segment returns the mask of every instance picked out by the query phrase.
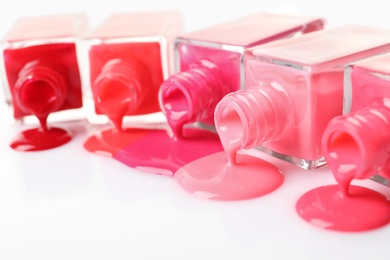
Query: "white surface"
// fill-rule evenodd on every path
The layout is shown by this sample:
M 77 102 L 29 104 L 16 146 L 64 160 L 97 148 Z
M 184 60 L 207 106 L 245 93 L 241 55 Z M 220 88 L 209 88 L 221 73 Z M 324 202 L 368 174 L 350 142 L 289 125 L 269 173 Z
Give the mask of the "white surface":
M 323 230 L 310 225 L 299 218 L 295 211 L 295 203 L 303 193 L 317 186 L 335 183 L 327 167 L 314 171 L 305 171 L 275 159 L 265 157 L 280 168 L 285 174 L 285 182 L 278 190 L 261 198 L 237 202 L 221 202 L 200 200 L 186 193 L 171 178 L 144 173 L 133 170 L 116 161 L 88 153 L 82 147 L 83 142 L 94 130 L 82 122 L 63 124 L 75 133 L 74 139 L 63 147 L 47 151 L 32 153 L 15 152 L 9 146 L 10 139 L 23 128 L 8 125 L 4 120 L 4 110 L 0 113 L 0 259 L 184 259 L 389 259 L 390 225 L 373 231 L 358 233 L 342 233 Z M 370 1 L 370 5 L 354 3 L 338 2 L 337 9 L 327 3 L 312 1 L 273 1 L 265 2 L 242 0 L 236 3 L 225 1 L 224 6 L 219 6 L 220 1 L 123 1 L 96 2 L 92 0 L 51 2 L 44 0 L 27 1 L 15 0 L 0 7 L 0 34 L 4 33 L 13 22 L 21 15 L 56 13 L 74 11 L 85 11 L 90 15 L 92 26 L 112 12 L 125 10 L 178 9 L 184 13 L 187 31 L 262 10 L 274 10 L 324 16 L 330 26 L 353 22 L 379 26 L 388 25 L 388 9 L 382 7 L 380 1 Z M 354 184 L 368 186 L 390 197 L 390 189 L 371 181 L 360 181 Z

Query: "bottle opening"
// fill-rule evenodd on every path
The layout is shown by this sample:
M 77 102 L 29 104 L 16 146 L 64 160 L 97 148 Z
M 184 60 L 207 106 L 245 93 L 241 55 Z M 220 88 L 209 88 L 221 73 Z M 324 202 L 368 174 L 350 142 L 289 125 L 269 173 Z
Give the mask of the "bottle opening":
M 97 92 L 95 96 L 97 105 L 103 112 L 109 116 L 117 114 L 125 114 L 130 108 L 131 102 L 134 101 L 134 94 L 127 85 L 127 84 L 118 80 L 112 79 L 108 79 L 103 82 L 101 82 Z
M 242 120 L 239 114 L 233 107 L 220 105 L 217 107 L 216 118 L 216 128 L 220 138 L 225 151 L 227 154 L 230 162 L 234 163 L 236 162 L 235 158 L 238 151 L 241 147 L 243 136 L 245 131 Z
M 182 130 L 185 124 L 190 123 L 191 111 L 190 107 L 191 107 L 186 95 L 183 90 L 173 85 L 168 85 L 170 86 L 166 86 L 162 89 L 160 98 L 162 110 L 166 116 L 168 123 L 172 129 L 176 137 L 181 137 Z
M 349 134 L 345 132 L 340 131 L 332 134 L 329 140 L 327 145 L 328 155 L 328 162 L 334 173 L 334 174 L 343 175 L 351 174 L 355 176 L 358 169 L 363 158 L 358 145 L 354 138 Z

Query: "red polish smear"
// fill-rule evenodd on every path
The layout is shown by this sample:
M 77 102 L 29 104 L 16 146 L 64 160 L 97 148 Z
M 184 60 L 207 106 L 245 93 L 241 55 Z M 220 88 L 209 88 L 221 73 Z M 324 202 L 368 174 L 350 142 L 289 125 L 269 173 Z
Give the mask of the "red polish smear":
M 55 148 L 62 145 L 66 143 L 72 139 L 72 135 L 70 131 L 65 129 L 58 128 L 52 127 L 54 128 L 49 128 L 45 129 L 41 128 L 36 128 L 27 130 L 20 133 L 16 136 L 14 138 L 10 145 L 13 149 L 21 151 L 38 151 L 50 149 Z

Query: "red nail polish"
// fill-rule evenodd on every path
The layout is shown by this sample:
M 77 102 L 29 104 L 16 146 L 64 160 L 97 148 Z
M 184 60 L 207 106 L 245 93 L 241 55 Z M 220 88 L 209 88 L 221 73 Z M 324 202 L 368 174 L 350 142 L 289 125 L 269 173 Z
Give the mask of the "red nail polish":
M 67 14 L 55 16 L 47 16 L 23 17 L 13 26 L 5 36 L 3 40 L 4 47 L 3 52 L 4 57 L 5 87 L 6 101 L 11 111 L 12 117 L 15 122 L 28 123 L 40 122 L 40 127 L 23 132 L 12 142 L 11 147 L 17 150 L 28 151 L 50 149 L 65 143 L 71 139 L 69 131 L 48 126 L 47 122 L 50 115 L 50 121 L 63 121 L 83 118 L 82 88 L 77 55 L 77 40 L 86 29 L 86 16 L 82 14 Z

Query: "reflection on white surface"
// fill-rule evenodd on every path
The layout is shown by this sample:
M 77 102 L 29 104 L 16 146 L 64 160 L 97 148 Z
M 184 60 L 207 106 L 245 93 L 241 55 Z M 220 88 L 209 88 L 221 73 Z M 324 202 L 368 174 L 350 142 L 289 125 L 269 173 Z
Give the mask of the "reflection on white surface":
M 299 260 L 338 259 L 389 259 L 390 225 L 373 231 L 358 233 L 342 233 L 323 230 L 303 221 L 295 211 L 295 203 L 303 193 L 318 186 L 336 183 L 327 167 L 312 171 L 306 171 L 279 160 L 260 155 L 282 169 L 286 180 L 279 189 L 263 197 L 245 201 L 232 202 L 210 201 L 195 198 L 183 191 L 170 177 L 155 175 L 131 169 L 109 158 L 88 153 L 82 147 L 83 142 L 97 129 L 90 129 L 81 122 L 66 124 L 75 134 L 74 140 L 56 149 L 34 153 L 15 152 L 8 146 L 11 139 L 21 128 L 9 126 L 4 120 L 4 110 L 0 110 L 0 260 L 11 260 L 16 259 L 65 260 L 110 259 L 115 260 L 164 259 L 179 260 L 230 259 L 295 259 Z M 183 11 L 187 29 L 191 30 L 251 13 L 260 10 L 280 10 L 281 5 L 286 4 L 282 11 L 291 10 L 312 15 L 324 15 L 332 26 L 344 23 L 360 23 L 389 27 L 387 8 L 374 8 L 383 6 L 383 2 L 357 3 L 339 2 L 337 7 L 326 2 L 301 0 L 291 1 L 257 1 L 224 2 L 223 12 L 219 1 L 197 1 L 195 5 L 188 1 L 100 1 L 66 1 L 47 6 L 47 0 L 13 0 L 0 8 L 0 31 L 2 35 L 20 15 L 80 11 L 89 11 L 94 26 L 112 12 L 119 10 L 134 10 L 178 8 Z M 365 179 L 354 183 L 372 188 L 390 197 L 390 188 Z
M 38 257 L 42 259 L 170 259 L 257 259 L 263 257 L 270 259 L 329 259 L 335 255 L 349 259 L 387 259 L 379 249 L 388 247 L 389 226 L 373 231 L 361 233 L 341 233 L 322 230 L 301 220 L 295 211 L 295 203 L 302 194 L 312 188 L 335 182 L 327 167 L 311 172 L 294 167 L 284 162 L 269 158 L 284 172 L 286 179 L 284 184 L 277 190 L 263 197 L 251 200 L 234 202 L 223 202 L 203 200 L 193 197 L 182 190 L 171 177 L 151 174 L 131 169 L 112 159 L 91 154 L 82 148 L 82 143 L 89 134 L 81 122 L 68 125 L 75 133 L 74 140 L 62 147 L 44 152 L 24 153 L 13 151 L 7 145 L 16 128 L 2 124 L 0 159 L 1 170 L 0 179 L 0 259 L 29 259 Z M 372 187 L 390 197 L 390 189 L 371 181 L 362 181 L 358 183 Z

